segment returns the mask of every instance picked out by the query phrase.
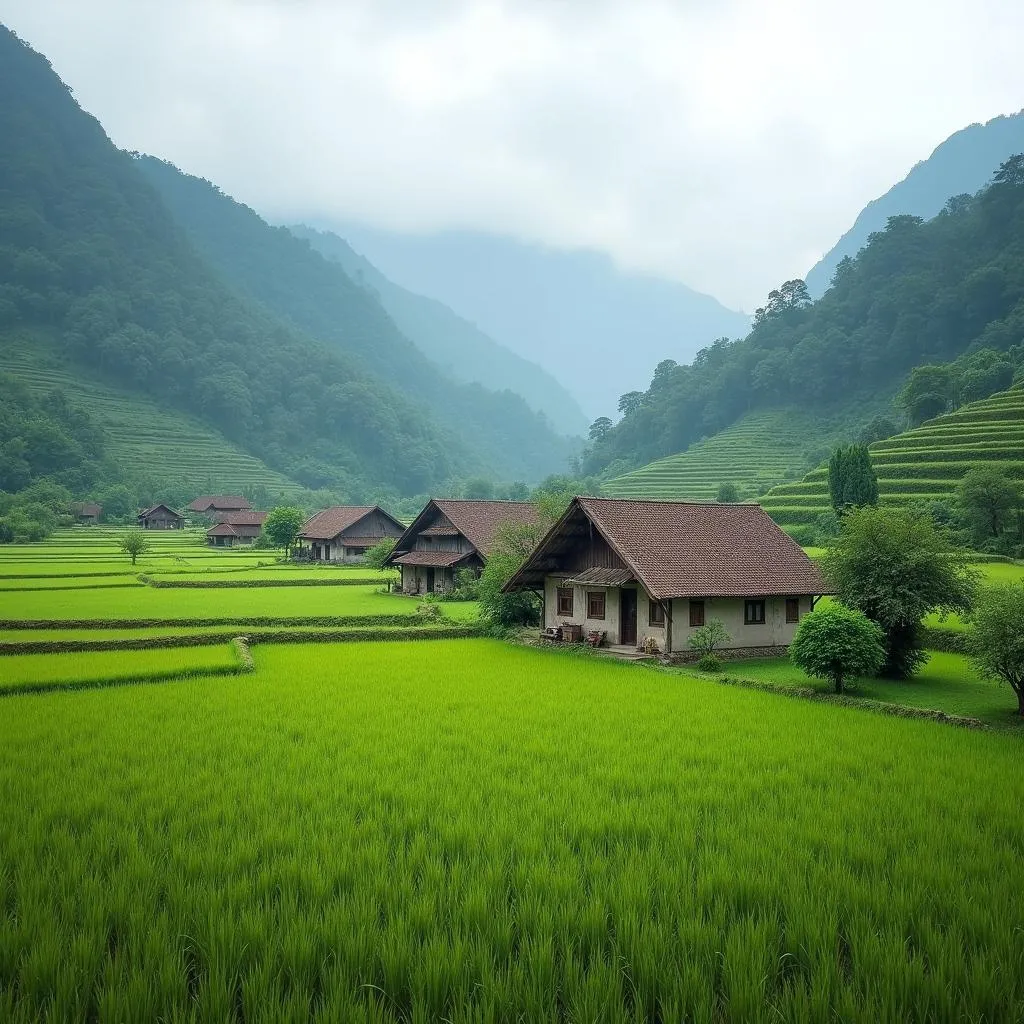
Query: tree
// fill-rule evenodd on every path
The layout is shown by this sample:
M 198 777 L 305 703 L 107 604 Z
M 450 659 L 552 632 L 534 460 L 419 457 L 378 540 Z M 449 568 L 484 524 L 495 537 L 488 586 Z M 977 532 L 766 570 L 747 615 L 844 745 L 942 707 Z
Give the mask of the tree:
M 981 675 L 994 680 L 1007 682 L 1015 693 L 1018 703 L 1018 714 L 1024 716 L 1024 582 L 986 587 L 981 593 L 971 620 L 972 628 L 967 637 L 969 656 Z
M 711 619 L 703 626 L 697 629 L 690 635 L 688 641 L 689 647 L 704 657 L 713 656 L 716 647 L 722 646 L 730 642 L 731 638 L 724 625 L 720 620 Z
M 280 506 L 273 509 L 267 516 L 263 526 L 263 531 L 275 546 L 284 548 L 286 557 L 290 557 L 291 551 L 297 536 L 305 521 L 305 515 L 299 508 L 288 506 Z
M 891 437 L 898 433 L 898 429 L 891 419 L 881 416 L 876 416 L 863 427 L 858 436 L 858 442 L 866 446 L 878 441 Z
M 467 499 L 487 500 L 494 498 L 494 485 L 489 479 L 482 477 L 475 477 L 467 480 L 463 490 L 463 497 Z
M 837 604 L 816 610 L 802 619 L 790 648 L 790 659 L 808 675 L 830 681 L 836 693 L 843 693 L 845 680 L 851 677 L 875 675 L 884 663 L 886 655 L 884 643 L 885 635 L 881 627 L 861 612 Z
M 611 420 L 607 417 L 599 417 L 590 425 L 588 436 L 592 442 L 598 443 L 604 439 L 611 430 L 613 425 Z
M 734 483 L 730 482 L 723 482 L 718 487 L 716 500 L 721 503 L 736 503 L 740 501 L 740 497 L 738 489 Z
M 639 409 L 644 397 L 643 393 L 638 391 L 632 391 L 620 396 L 618 403 L 618 410 L 623 417 L 628 416 L 634 413 Z
M 837 514 L 841 516 L 851 507 L 878 504 L 878 488 L 877 477 L 866 445 L 854 444 L 835 449 L 829 462 L 828 477 L 830 500 Z
M 385 569 L 387 561 L 394 549 L 396 542 L 396 538 L 389 537 L 385 537 L 375 545 L 367 549 L 364 555 L 365 563 L 369 566 L 379 570 Z
M 1021 496 L 1017 486 L 998 469 L 990 466 L 979 466 L 972 469 L 962 478 L 957 487 L 957 499 L 965 519 L 973 525 L 977 536 L 982 537 L 998 538 L 1010 518 L 1020 504 Z
M 886 659 L 880 672 L 893 678 L 910 678 L 927 659 L 920 642 L 920 622 L 929 613 L 969 612 L 976 591 L 978 574 L 967 565 L 964 551 L 952 548 L 947 534 L 937 526 L 926 511 L 918 508 L 890 508 L 866 506 L 849 510 L 844 517 L 838 536 L 827 550 L 821 566 L 843 604 L 860 611 L 881 626 L 885 634 Z
M 135 566 L 139 555 L 146 553 L 149 549 L 149 541 L 144 531 L 138 529 L 134 529 L 129 531 L 122 537 L 120 548 L 122 552 L 130 556 L 132 565 Z
M 530 592 L 504 593 L 503 588 L 530 555 L 546 529 L 543 524 L 506 523 L 497 530 L 490 555 L 480 577 L 478 592 L 482 615 L 492 625 L 501 629 L 539 624 L 540 619 L 540 600 Z
M 948 365 L 925 365 L 914 368 L 909 375 L 906 383 L 897 396 L 896 401 L 906 412 L 913 426 L 918 426 L 926 420 L 942 414 L 953 403 L 955 388 L 952 371 Z

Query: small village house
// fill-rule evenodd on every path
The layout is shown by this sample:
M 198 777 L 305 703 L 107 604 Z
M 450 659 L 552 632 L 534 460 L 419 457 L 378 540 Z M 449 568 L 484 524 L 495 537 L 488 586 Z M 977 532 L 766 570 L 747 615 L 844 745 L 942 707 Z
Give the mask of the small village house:
M 267 511 L 244 511 L 219 513 L 219 522 L 206 531 L 207 542 L 210 546 L 228 547 L 253 544 L 261 533 L 263 524 L 267 516 Z
M 687 654 L 692 633 L 710 620 L 721 620 L 731 639 L 723 648 L 734 655 L 776 654 L 790 645 L 800 620 L 828 589 L 815 563 L 758 505 L 697 503 L 577 497 L 506 586 L 507 592 L 533 590 L 543 598 L 543 626 L 577 640 L 596 632 L 611 646 L 641 647 L 648 638 L 665 654 Z
M 425 507 L 397 542 L 389 563 L 401 568 L 401 590 L 408 594 L 439 593 L 452 589 L 457 569 L 468 568 L 479 574 L 485 564 L 499 529 L 506 523 L 536 524 L 539 518 L 534 503 L 496 500 L 432 499 Z
M 204 495 L 196 498 L 188 505 L 186 511 L 198 515 L 203 515 L 217 523 L 222 515 L 244 511 L 251 511 L 252 507 L 249 501 L 243 496 L 213 495 Z
M 310 518 L 298 536 L 311 561 L 348 563 L 361 561 L 368 549 L 388 538 L 398 539 L 404 531 L 404 525 L 388 512 L 376 506 L 336 506 L 325 509 Z
M 167 505 L 161 503 L 140 512 L 137 518 L 139 526 L 148 530 L 182 529 L 185 524 L 184 516 Z
M 102 506 L 94 502 L 79 502 L 72 505 L 72 512 L 77 522 L 84 525 L 94 525 L 99 523 L 102 517 Z

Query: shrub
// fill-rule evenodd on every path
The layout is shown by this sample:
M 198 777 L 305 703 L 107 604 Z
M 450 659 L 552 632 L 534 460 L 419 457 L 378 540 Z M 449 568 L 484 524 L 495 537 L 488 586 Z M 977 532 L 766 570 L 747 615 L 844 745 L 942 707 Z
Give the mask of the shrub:
M 802 525 L 793 525 L 785 527 L 784 530 L 794 541 L 802 546 L 812 546 L 816 543 L 817 537 L 817 532 L 813 526 L 804 524 Z
M 967 637 L 967 648 L 972 661 L 984 677 L 1008 683 L 1017 697 L 1019 714 L 1024 716 L 1024 582 L 990 587 L 982 591 L 972 618 L 973 628 Z
M 843 693 L 845 679 L 850 677 L 875 675 L 885 660 L 884 634 L 882 628 L 861 612 L 837 605 L 813 611 L 802 620 L 790 648 L 790 659 L 808 675 L 830 681 L 837 693 Z
M 435 621 L 443 617 L 443 612 L 433 595 L 427 595 L 422 603 L 417 606 L 416 613 L 419 618 L 426 621 Z
M 703 672 L 714 673 L 720 672 L 722 668 L 722 660 L 713 654 L 706 654 L 700 658 L 696 664 L 696 667 Z
M 689 646 L 695 651 L 706 657 L 712 656 L 716 647 L 723 646 L 731 641 L 731 637 L 720 620 L 709 620 L 705 625 L 694 631 L 688 639 Z
M 382 570 L 387 566 L 387 562 L 393 551 L 396 543 L 396 538 L 385 537 L 375 545 L 367 549 L 364 555 L 365 564 L 378 570 Z
M 740 499 L 740 495 L 738 489 L 734 483 L 728 482 L 723 482 L 718 487 L 716 500 L 721 503 L 737 503 Z

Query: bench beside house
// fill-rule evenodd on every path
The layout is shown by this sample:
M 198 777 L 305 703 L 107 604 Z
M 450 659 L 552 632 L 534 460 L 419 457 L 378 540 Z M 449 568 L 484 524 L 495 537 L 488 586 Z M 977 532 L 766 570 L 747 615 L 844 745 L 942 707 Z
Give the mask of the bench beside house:
M 649 637 L 665 655 L 692 656 L 688 641 L 693 632 L 711 620 L 721 620 L 731 639 L 722 649 L 734 657 L 777 653 L 790 645 L 801 617 L 812 610 L 816 598 L 829 591 L 815 563 L 758 505 L 694 503 L 577 497 L 504 589 L 509 592 L 531 590 L 543 597 L 543 625 L 547 630 L 562 627 L 575 638 L 594 632 L 604 633 L 607 644 L 641 648 Z
M 313 516 L 306 522 L 298 536 L 298 540 L 308 546 L 308 554 L 311 561 L 349 563 L 361 561 L 368 549 L 388 538 L 398 539 L 406 528 L 395 517 L 378 506 L 369 506 L 338 506 L 327 508 Z
M 509 523 L 534 526 L 539 521 L 536 506 L 529 502 L 457 499 L 431 499 L 398 541 L 388 563 L 402 569 L 401 590 L 407 594 L 440 593 L 452 589 L 456 571 L 466 567 L 477 573 L 481 571 L 492 549 L 496 535 L 502 526 Z
M 185 522 L 183 515 L 165 504 L 161 503 L 144 510 L 136 517 L 139 525 L 142 529 L 152 530 L 183 529 Z
M 212 546 L 231 547 L 238 545 L 252 545 L 259 536 L 268 513 L 263 511 L 241 511 L 218 513 L 218 523 L 206 531 L 207 543 Z

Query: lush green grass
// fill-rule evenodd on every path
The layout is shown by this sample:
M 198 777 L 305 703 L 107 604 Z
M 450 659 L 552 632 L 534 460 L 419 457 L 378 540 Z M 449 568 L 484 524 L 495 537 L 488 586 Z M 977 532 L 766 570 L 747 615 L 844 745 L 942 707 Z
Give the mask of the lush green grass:
M 996 465 L 1010 478 L 1024 481 L 1024 390 L 1012 389 L 927 422 L 919 428 L 871 445 L 870 450 L 879 481 L 880 498 L 883 504 L 904 504 L 911 501 L 952 498 L 958 481 L 976 465 Z M 816 516 L 829 508 L 827 466 L 821 466 L 805 476 L 801 482 L 778 485 L 761 498 L 761 503 L 777 522 L 784 524 L 813 523 Z
M 237 663 L 234 653 L 228 645 L 134 651 L 114 651 L 11 655 L 0 658 L 0 694 L 28 687 L 71 684 L 98 684 L 166 678 L 193 673 L 228 672 L 236 669 Z M 0 641 L 5 637 L 0 631 Z
M 257 648 L 252 676 L 26 697 L 0 702 L 0 1018 L 7 1020 L 492 1020 L 637 1021 L 1012 1020 L 1024 1011 L 1024 874 L 1020 740 L 793 701 L 639 668 L 475 641 L 329 648 Z
M 942 711 L 948 714 L 977 718 L 989 724 L 1017 729 L 1024 728 L 1024 724 L 1016 713 L 1017 699 L 1009 687 L 980 678 L 966 656 L 932 651 L 928 662 L 913 680 L 895 681 L 876 679 L 861 679 L 848 684 L 849 694 L 874 700 Z M 786 658 L 750 660 L 727 664 L 724 671 L 727 675 L 772 682 L 788 686 L 812 687 L 826 693 L 831 688 L 825 683 L 807 676 Z

